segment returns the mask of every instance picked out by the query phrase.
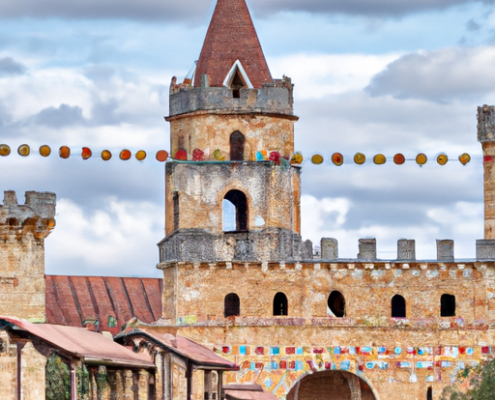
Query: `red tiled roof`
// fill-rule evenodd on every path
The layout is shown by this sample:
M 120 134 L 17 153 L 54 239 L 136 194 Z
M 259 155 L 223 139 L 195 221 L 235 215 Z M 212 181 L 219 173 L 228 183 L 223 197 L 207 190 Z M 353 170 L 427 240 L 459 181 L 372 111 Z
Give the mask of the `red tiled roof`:
M 23 331 L 25 331 L 60 349 L 65 351 L 76 357 L 83 357 L 86 362 L 100 362 L 104 359 L 105 363 L 121 366 L 148 367 L 146 368 L 155 367 L 149 356 L 144 353 L 137 354 L 100 334 L 92 332 L 84 328 L 79 328 L 56 325 L 44 324 L 33 324 L 26 321 L 22 321 L 15 318 L 0 316 L 0 321 L 5 321 Z
M 201 74 L 208 74 L 210 86 L 218 87 L 223 85 L 223 82 L 236 60 L 240 60 L 253 86 L 258 89 L 265 83 L 272 82 L 272 78 L 260 44 L 248 9 L 245 0 L 218 0 L 202 49 L 196 70 L 194 86 L 200 86 Z
M 99 319 L 99 331 L 110 331 L 114 336 L 119 332 L 124 324 L 134 317 L 146 323 L 150 323 L 159 319 L 162 314 L 161 296 L 162 292 L 162 280 L 157 278 L 135 278 L 68 276 L 46 275 L 46 307 L 47 323 L 78 327 L 82 327 L 85 321 Z M 108 326 L 110 316 L 116 319 L 117 324 L 114 328 Z

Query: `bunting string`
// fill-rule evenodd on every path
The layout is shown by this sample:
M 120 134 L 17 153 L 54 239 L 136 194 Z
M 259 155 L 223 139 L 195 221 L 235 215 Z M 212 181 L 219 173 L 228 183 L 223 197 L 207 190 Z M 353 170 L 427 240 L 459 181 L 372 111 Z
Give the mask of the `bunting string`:
M 427 154 L 419 153 L 413 158 L 406 158 L 402 153 L 398 153 L 389 158 L 380 153 L 375 155 L 369 160 L 365 154 L 361 152 L 357 152 L 352 158 L 346 159 L 342 153 L 336 152 L 330 156 L 330 163 L 336 166 L 340 166 L 353 163 L 359 165 L 371 162 L 376 165 L 383 165 L 390 161 L 397 165 L 401 165 L 408 161 L 414 161 L 417 165 L 422 166 L 429 162 Z M 211 154 L 211 156 L 207 156 L 204 151 L 195 148 L 190 156 L 185 149 L 177 149 L 171 157 L 166 150 L 160 150 L 156 152 L 155 157 L 156 161 L 160 162 L 164 162 L 168 160 L 185 161 L 212 161 L 216 162 L 229 161 L 227 156 L 219 149 L 214 150 Z M 282 156 L 278 151 L 273 151 L 259 150 L 252 161 L 269 161 L 276 164 L 293 165 L 302 165 L 305 160 L 301 152 L 297 152 L 290 157 Z M 434 159 L 438 165 L 444 166 L 450 161 L 458 161 L 463 165 L 467 165 L 471 161 L 471 157 L 468 153 L 464 153 L 458 156 L 457 159 L 451 159 L 444 153 L 439 153 Z M 72 149 L 67 146 L 61 146 L 58 151 L 58 156 L 63 159 L 67 159 L 74 155 Z M 26 157 L 30 156 L 32 152 L 30 146 L 26 144 L 21 144 L 17 150 L 17 154 L 22 157 Z M 82 147 L 81 151 L 76 153 L 84 160 L 88 160 L 94 156 L 93 151 L 88 147 Z M 123 161 L 127 161 L 133 158 L 132 150 L 124 149 L 118 153 L 118 158 Z M 311 164 L 318 165 L 324 164 L 325 160 L 324 156 L 320 154 L 315 154 L 310 157 Z M 39 147 L 39 155 L 43 157 L 48 157 L 52 155 L 52 149 L 47 145 L 43 145 Z M 9 145 L 5 144 L 0 144 L 0 157 L 6 157 L 11 155 L 12 151 Z M 114 156 L 110 150 L 104 149 L 99 155 L 103 161 L 110 161 Z M 143 161 L 149 156 L 145 150 L 139 150 L 134 153 L 134 158 L 139 161 Z

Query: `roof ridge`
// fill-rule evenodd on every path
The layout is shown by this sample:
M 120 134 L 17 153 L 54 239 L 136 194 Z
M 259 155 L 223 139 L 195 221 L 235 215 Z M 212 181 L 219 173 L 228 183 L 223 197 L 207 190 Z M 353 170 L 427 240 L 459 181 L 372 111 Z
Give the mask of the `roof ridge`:
M 209 86 L 221 87 L 226 77 L 237 59 L 244 68 L 254 88 L 260 88 L 265 84 L 273 81 L 250 14 L 245 0 L 218 0 L 205 38 L 198 62 L 194 80 L 194 86 L 200 86 L 201 74 L 208 74 Z

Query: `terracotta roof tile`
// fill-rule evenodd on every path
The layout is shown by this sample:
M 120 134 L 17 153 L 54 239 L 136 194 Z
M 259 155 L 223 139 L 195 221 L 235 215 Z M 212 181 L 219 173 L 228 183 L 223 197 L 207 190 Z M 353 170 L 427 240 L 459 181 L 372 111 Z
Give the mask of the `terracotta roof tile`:
M 223 82 L 236 60 L 240 60 L 253 86 L 258 89 L 265 83 L 272 82 L 272 78 L 260 44 L 248 9 L 245 0 L 218 0 L 202 49 L 196 70 L 194 86 L 200 86 L 201 74 L 208 74 L 210 86 L 218 87 L 223 85 Z
M 54 276 L 46 275 L 46 305 L 47 323 L 81 327 L 86 320 L 99 318 L 100 330 L 111 331 L 115 336 L 131 318 L 136 317 L 146 323 L 152 323 L 161 317 L 162 311 L 161 298 L 162 280 L 154 278 L 87 277 L 81 276 Z M 110 317 L 116 318 L 116 326 L 109 326 Z

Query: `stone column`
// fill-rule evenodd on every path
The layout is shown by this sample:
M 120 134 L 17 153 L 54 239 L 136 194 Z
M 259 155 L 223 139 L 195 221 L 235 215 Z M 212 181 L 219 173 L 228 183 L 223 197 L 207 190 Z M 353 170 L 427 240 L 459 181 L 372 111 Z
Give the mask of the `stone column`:
M 125 370 L 124 375 L 124 395 L 123 399 L 126 400 L 134 400 L 134 374 L 132 370 Z
M 481 142 L 483 153 L 484 191 L 484 239 L 476 241 L 476 257 L 479 259 L 490 259 L 495 258 L 495 107 L 485 105 L 482 107 L 478 107 L 478 141 Z
M 213 387 L 212 383 L 213 379 L 212 375 L 212 371 L 206 371 L 205 369 L 204 374 L 204 400 L 211 400 L 214 398 L 212 397 L 213 391 Z
M 145 370 L 140 370 L 138 374 L 138 399 L 141 400 L 148 400 L 148 393 L 149 379 L 149 375 L 147 371 Z

